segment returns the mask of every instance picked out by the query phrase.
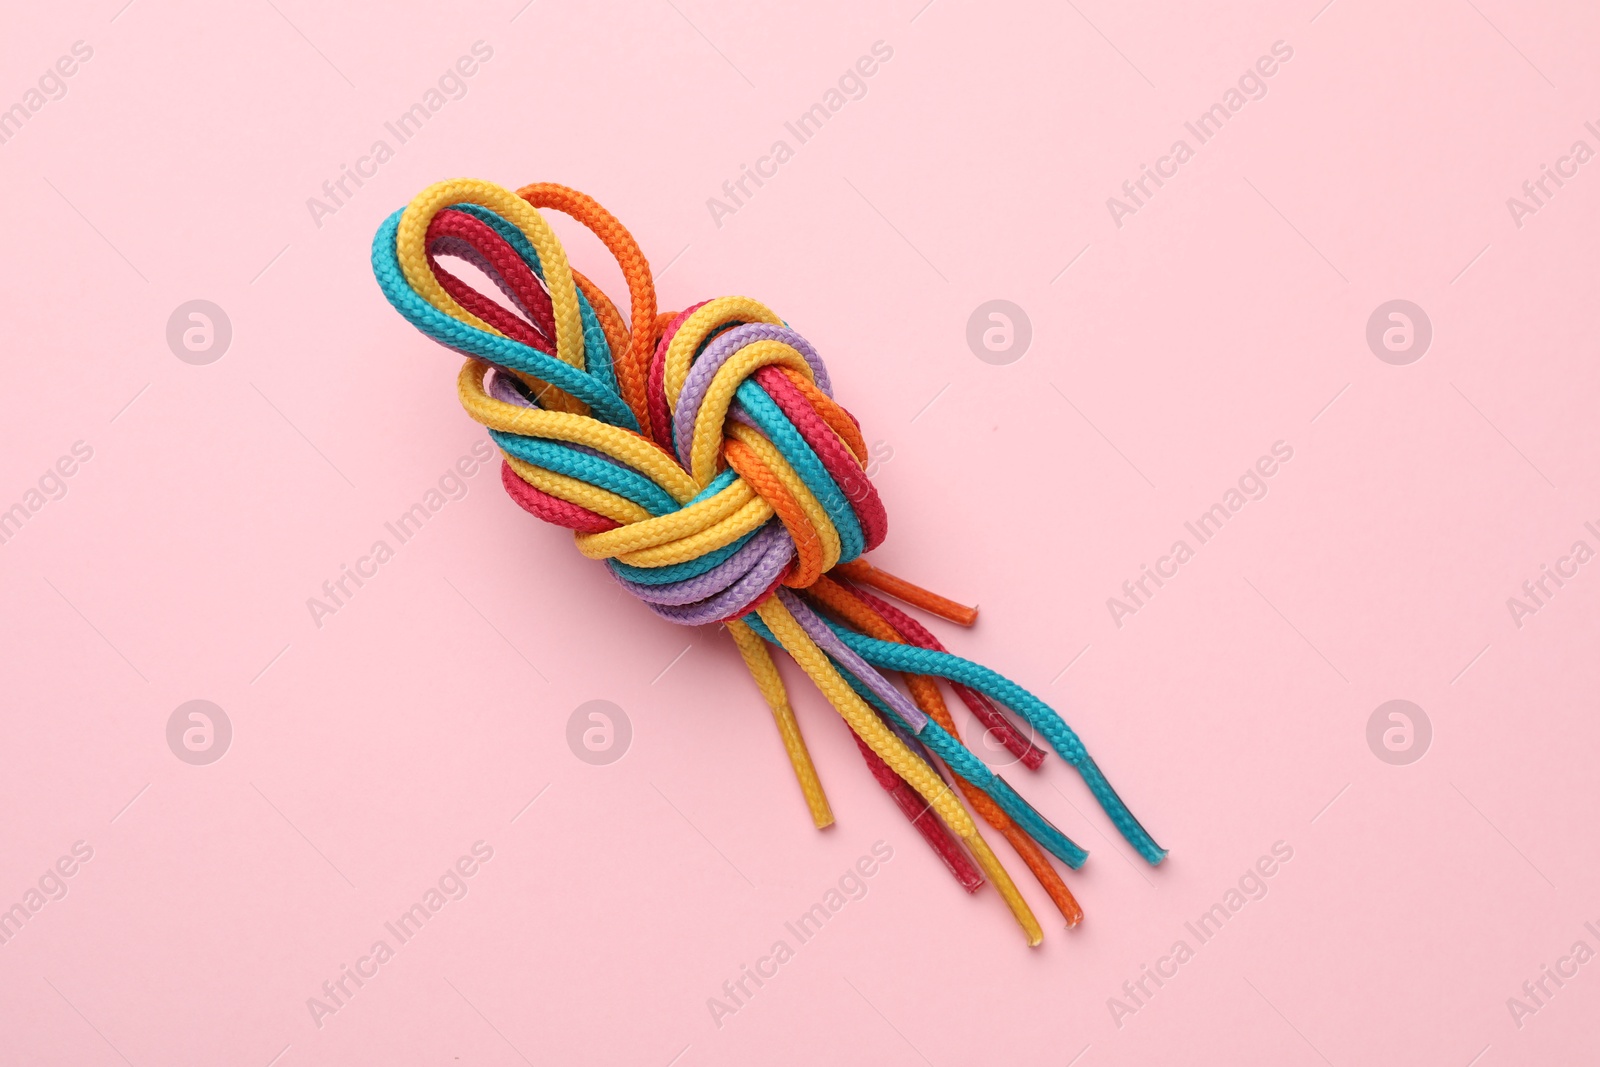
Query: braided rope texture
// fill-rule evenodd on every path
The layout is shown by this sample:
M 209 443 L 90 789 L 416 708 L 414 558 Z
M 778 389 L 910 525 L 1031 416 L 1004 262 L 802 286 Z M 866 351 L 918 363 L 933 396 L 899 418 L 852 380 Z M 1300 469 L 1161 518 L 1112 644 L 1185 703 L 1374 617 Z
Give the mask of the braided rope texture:
M 858 421 L 838 401 L 818 351 L 770 309 L 749 297 L 716 297 L 675 313 L 659 313 L 649 264 L 626 228 L 587 194 L 545 182 L 512 191 L 487 182 L 459 178 L 434 184 L 384 221 L 373 240 L 372 269 L 390 305 L 428 337 L 466 357 L 457 379 L 458 399 L 503 453 L 502 482 L 513 502 L 548 523 L 571 529 L 580 554 L 604 562 L 617 582 L 656 615 L 683 625 L 724 624 L 769 707 L 814 825 L 825 828 L 835 819 L 767 645 L 783 648 L 829 699 L 854 734 L 874 777 L 969 893 L 992 882 L 1032 945 L 1043 938 L 1030 906 L 980 832 L 973 810 L 1012 846 L 1070 927 L 1083 912 L 1047 856 L 1076 869 L 1087 855 L 963 745 L 938 683 L 948 682 L 993 739 L 1032 771 L 1046 756 L 1006 713 L 1018 717 L 1076 770 L 1118 831 L 1152 865 L 1166 856 L 1108 783 L 1075 732 L 1044 702 L 995 672 L 948 652 L 923 625 L 864 586 L 959 624 L 972 625 L 976 612 L 886 573 L 862 558 L 886 539 L 887 513 L 865 470 L 869 454 Z M 593 232 L 616 260 L 628 289 L 628 316 L 572 265 L 541 211 L 566 213 Z M 498 294 L 483 293 L 442 265 L 442 257 L 464 261 L 492 281 Z M 902 675 L 904 692 L 881 671 Z

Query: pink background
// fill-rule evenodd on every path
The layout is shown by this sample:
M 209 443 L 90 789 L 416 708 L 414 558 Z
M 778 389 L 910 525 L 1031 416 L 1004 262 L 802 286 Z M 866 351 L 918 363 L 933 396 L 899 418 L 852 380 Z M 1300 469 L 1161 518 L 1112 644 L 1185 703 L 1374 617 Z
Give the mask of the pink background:
M 1515 1019 L 1506 1002 L 1600 925 L 1595 715 L 1600 566 L 1591 562 L 1518 628 L 1505 602 L 1600 523 L 1594 312 L 1600 163 L 1591 161 L 1518 227 L 1505 202 L 1600 124 L 1599 18 L 1579 4 L 1454 0 L 1156 5 L 821 2 L 779 11 L 714 0 L 613 4 L 510 0 L 337 9 L 303 0 L 19 6 L 0 37 L 0 104 L 16 103 L 80 39 L 94 54 L 0 151 L 8 233 L 0 508 L 19 502 L 78 440 L 94 453 L 0 550 L 6 738 L 0 762 L 0 908 L 16 903 L 79 840 L 94 854 L 0 951 L 0 1061 L 9 1064 L 1019 1063 L 1550 1064 L 1593 1055 L 1600 963 L 1589 961 L 1537 1011 Z M 1094 855 L 1070 881 L 1088 916 L 1070 933 L 1026 880 L 1048 940 L 1030 952 L 992 890 L 967 899 L 866 775 L 841 723 L 795 671 L 795 700 L 840 823 L 812 831 L 764 708 L 725 636 L 659 623 L 480 474 L 319 630 L 305 604 L 481 437 L 453 397 L 456 363 L 384 305 L 366 263 L 377 222 L 433 180 L 461 176 L 581 187 L 626 221 L 658 268 L 664 308 L 734 291 L 762 298 L 820 347 L 847 403 L 890 458 L 876 474 L 893 520 L 883 565 L 984 609 L 976 630 L 940 634 L 1058 705 L 1172 857 L 1159 871 L 1138 864 L 1059 759 L 1011 781 Z M 1294 459 L 1135 616 L 1115 625 L 1106 603 L 1280 439 Z M 494 852 L 453 900 L 319 1028 L 306 1004 L 478 840 Z M 719 1028 L 706 1005 L 880 839 L 895 853 L 847 907 Z M 1105 204 L 1279 40 L 1294 50 L 1254 99 L 1119 228 Z M 894 50 L 866 87 L 720 228 L 705 204 L 880 40 Z M 320 228 L 305 206 L 480 39 L 493 59 Z M 593 698 L 624 708 L 634 737 L 620 762 L 590 767 L 564 743 L 568 715 Z M 191 698 L 219 704 L 235 731 L 221 761 L 192 767 L 167 748 L 167 718 Z M 1434 340 L 1419 362 L 1390 366 L 1366 345 L 1368 315 L 1393 298 L 1425 309 Z M 190 366 L 168 350 L 167 317 L 192 298 L 224 308 L 234 337 L 220 361 Z M 969 314 L 996 297 L 1026 310 L 1034 339 L 1011 365 L 980 362 L 965 342 Z M 1367 719 L 1392 698 L 1424 708 L 1434 735 L 1422 760 L 1395 767 L 1368 748 Z M 1207 945 L 1185 931 L 1279 841 L 1294 854 Z M 1133 1014 L 1115 1020 L 1107 1002 L 1184 938 L 1195 955 Z M 575 263 L 617 292 L 599 246 L 558 221 Z

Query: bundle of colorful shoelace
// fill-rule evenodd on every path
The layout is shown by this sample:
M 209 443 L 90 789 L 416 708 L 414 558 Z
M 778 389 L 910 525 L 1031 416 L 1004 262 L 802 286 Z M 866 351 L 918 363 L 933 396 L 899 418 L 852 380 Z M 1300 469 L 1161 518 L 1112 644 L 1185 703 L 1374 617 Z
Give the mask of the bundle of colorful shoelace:
M 1001 675 L 948 652 L 924 626 L 870 589 L 966 626 L 977 613 L 896 578 L 861 558 L 885 539 L 888 515 L 865 471 L 869 452 L 856 419 L 834 400 L 827 371 L 813 346 L 765 306 L 747 297 L 722 297 L 660 315 L 648 264 L 628 231 L 592 198 L 564 186 L 536 183 L 515 192 L 474 179 L 432 185 L 382 224 L 373 241 L 372 266 L 387 300 L 422 333 L 468 357 L 456 380 L 461 403 L 503 452 L 502 482 L 514 501 L 544 521 L 572 529 L 581 554 L 604 562 L 618 582 L 659 616 L 684 625 L 722 624 L 731 635 L 768 704 L 816 827 L 834 819 L 768 645 L 785 649 L 846 720 L 872 773 L 969 892 L 992 881 L 1033 945 L 1043 939 L 1036 917 L 974 822 L 967 805 L 1009 842 L 1071 926 L 1083 913 L 1045 852 L 1075 870 L 1087 855 L 963 745 L 937 680 L 945 680 L 990 735 L 1031 769 L 1045 757 L 1006 713 L 1020 717 L 1076 770 L 1126 840 L 1152 865 L 1166 855 L 1117 796 L 1073 730 L 1045 703 Z M 616 258 L 628 285 L 629 318 L 570 263 L 540 209 L 565 212 L 592 231 Z M 479 291 L 441 265 L 441 256 L 468 262 L 498 287 L 498 298 Z

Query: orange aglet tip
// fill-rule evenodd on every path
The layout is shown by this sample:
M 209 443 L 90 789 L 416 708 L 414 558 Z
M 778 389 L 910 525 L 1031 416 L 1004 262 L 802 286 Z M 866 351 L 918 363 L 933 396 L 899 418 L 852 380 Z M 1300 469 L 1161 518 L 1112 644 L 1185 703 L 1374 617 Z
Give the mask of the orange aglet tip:
M 964 605 L 938 595 L 873 565 L 861 557 L 853 561 L 836 566 L 834 570 L 852 580 L 868 586 L 936 616 L 965 627 L 972 627 L 978 619 L 978 608 Z

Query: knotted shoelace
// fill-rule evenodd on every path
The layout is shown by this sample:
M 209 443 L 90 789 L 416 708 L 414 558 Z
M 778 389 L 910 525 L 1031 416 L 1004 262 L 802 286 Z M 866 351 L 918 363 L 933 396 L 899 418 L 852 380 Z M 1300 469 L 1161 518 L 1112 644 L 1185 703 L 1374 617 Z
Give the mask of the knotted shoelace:
M 887 513 L 865 470 L 869 452 L 856 419 L 835 401 L 827 371 L 815 348 L 764 305 L 746 297 L 721 297 L 659 315 L 650 267 L 629 232 L 591 197 L 557 184 L 533 184 L 514 192 L 481 180 L 450 180 L 431 186 L 381 224 L 372 247 L 372 268 L 389 303 L 422 332 L 467 357 L 456 380 L 460 402 L 503 452 L 502 483 L 515 503 L 547 522 L 570 529 L 583 556 L 604 561 L 617 581 L 658 616 L 683 625 L 722 624 L 732 637 L 768 705 L 816 827 L 830 826 L 834 818 L 768 646 L 783 648 L 823 692 L 851 728 L 872 773 L 969 893 L 992 881 L 1033 946 L 1043 939 L 1038 920 L 978 828 L 967 805 L 1010 843 L 1071 927 L 1083 912 L 1045 853 L 1076 870 L 1088 855 L 963 745 L 937 680 L 944 679 L 987 731 L 1030 770 L 1046 756 L 1005 714 L 1019 716 L 1077 771 L 1122 836 L 1152 865 L 1166 856 L 1116 794 L 1075 733 L 1052 708 L 1007 678 L 951 653 L 919 622 L 868 588 L 967 627 L 977 613 L 893 576 L 862 559 L 887 535 Z M 616 258 L 628 287 L 629 317 L 571 264 L 540 210 L 563 211 L 593 232 Z M 468 262 L 497 286 L 499 299 L 479 291 L 441 265 L 441 256 Z M 902 676 L 904 692 L 884 672 Z

